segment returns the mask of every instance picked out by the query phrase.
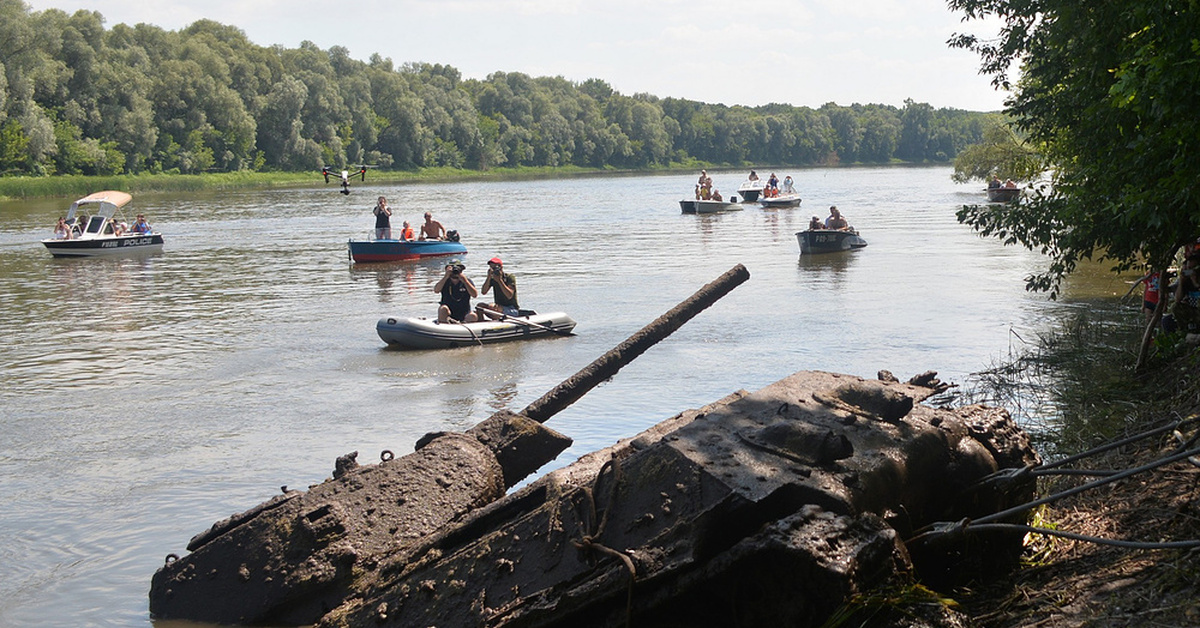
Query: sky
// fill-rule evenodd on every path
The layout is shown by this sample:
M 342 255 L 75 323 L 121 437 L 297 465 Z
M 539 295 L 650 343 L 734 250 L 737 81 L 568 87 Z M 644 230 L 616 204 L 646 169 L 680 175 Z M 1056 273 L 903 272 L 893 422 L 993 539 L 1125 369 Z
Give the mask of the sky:
M 775 102 L 816 108 L 830 101 L 842 105 L 877 103 L 900 107 L 907 100 L 974 111 L 1000 110 L 1006 94 L 991 87 L 989 77 L 978 74 L 979 58 L 969 51 L 949 48 L 946 43 L 957 32 L 996 37 L 998 22 L 964 22 L 940 0 L 675 0 L 343 0 L 25 0 L 32 10 L 98 11 L 107 25 L 147 23 L 175 31 L 203 18 L 240 28 L 256 45 L 294 48 L 307 39 L 325 51 L 334 46 L 346 47 L 352 58 L 367 61 L 375 52 L 396 64 L 423 63 L 451 65 L 466 78 L 482 79 L 497 71 L 561 77 L 577 83 L 593 78 L 602 79 L 623 95 L 646 93 L 716 104 L 756 106 Z

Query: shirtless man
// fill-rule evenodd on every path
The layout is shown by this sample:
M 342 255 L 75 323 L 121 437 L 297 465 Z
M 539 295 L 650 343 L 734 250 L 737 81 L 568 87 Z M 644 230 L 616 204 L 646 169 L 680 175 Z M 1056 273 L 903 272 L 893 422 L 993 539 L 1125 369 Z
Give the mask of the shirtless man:
M 425 222 L 421 227 L 419 240 L 425 240 L 429 239 L 440 240 L 444 240 L 446 235 L 446 231 L 444 227 L 440 222 L 433 220 L 430 212 L 424 213 Z
M 833 230 L 845 230 L 849 229 L 848 221 L 842 216 L 836 206 L 830 206 L 830 215 L 825 222 L 825 228 Z

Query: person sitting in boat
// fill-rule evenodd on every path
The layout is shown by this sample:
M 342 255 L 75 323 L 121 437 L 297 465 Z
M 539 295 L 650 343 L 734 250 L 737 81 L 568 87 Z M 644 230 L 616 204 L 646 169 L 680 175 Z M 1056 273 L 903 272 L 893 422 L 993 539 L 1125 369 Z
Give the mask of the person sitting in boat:
M 412 240 L 414 237 L 414 233 L 408 221 L 404 221 L 403 225 L 401 230 L 400 239 L 405 240 Z
M 788 174 L 785 178 L 783 182 L 781 192 L 784 194 L 794 194 L 795 191 L 792 178 Z
M 446 230 L 440 222 L 433 220 L 431 212 L 425 212 L 424 217 L 425 221 L 420 230 L 420 240 L 425 240 L 429 239 L 438 240 L 446 240 Z
M 438 323 L 465 323 L 476 322 L 478 318 L 471 308 L 470 299 L 478 296 L 478 291 L 469 278 L 464 275 L 465 265 L 457 260 L 452 260 L 445 268 L 444 274 L 434 287 L 434 291 L 440 293 L 441 297 L 438 310 Z
M 116 236 L 121 236 L 125 235 L 128 231 L 128 225 L 124 222 L 118 223 L 114 221 L 109 221 L 112 228 L 112 234 Z
M 1007 189 L 1013 189 L 1017 188 L 1017 184 L 1011 179 L 1007 179 L 1009 180 L 1006 180 L 1003 187 Z
M 144 214 L 138 214 L 134 224 L 132 227 L 132 231 L 140 235 L 145 235 L 151 233 L 152 229 L 146 220 Z
M 379 196 L 376 205 L 372 211 L 376 217 L 375 230 L 375 239 L 391 239 L 390 217 L 392 212 L 384 196 Z
M 748 178 L 749 181 L 758 181 L 759 177 L 758 176 L 754 170 L 751 170 L 749 175 Z
M 849 223 L 840 213 L 840 212 L 836 206 L 830 206 L 830 215 L 825 222 L 825 228 L 832 230 L 849 230 Z
M 487 277 L 481 289 L 481 293 L 486 295 L 493 287 L 495 288 L 494 303 L 487 304 L 483 303 L 477 304 L 476 309 L 479 318 L 499 319 L 505 316 L 515 317 L 520 315 L 519 306 L 517 298 L 517 283 L 514 275 L 504 272 L 502 259 L 497 256 L 488 261 L 489 268 Z
M 820 230 L 825 229 L 825 226 L 821 219 L 817 216 L 813 216 L 810 221 L 808 228 L 810 230 Z
M 988 184 L 988 189 L 996 189 L 1001 188 L 1002 184 L 998 176 L 994 175 L 990 182 Z
M 711 200 L 716 201 L 724 201 L 723 197 L 718 190 L 714 188 L 711 194 Z
M 55 239 L 70 239 L 72 232 L 71 228 L 66 223 L 64 218 L 60 217 L 57 222 L 54 232 Z

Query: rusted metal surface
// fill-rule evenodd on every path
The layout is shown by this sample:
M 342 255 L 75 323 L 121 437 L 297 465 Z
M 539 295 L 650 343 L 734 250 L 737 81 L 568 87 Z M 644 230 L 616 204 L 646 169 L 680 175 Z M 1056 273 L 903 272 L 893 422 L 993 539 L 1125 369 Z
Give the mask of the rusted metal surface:
M 571 440 L 532 420 L 502 411 L 463 434 L 447 433 L 431 438 L 412 454 L 394 459 L 387 455 L 379 464 L 359 466 L 354 455 L 340 457 L 334 478 L 304 491 L 290 491 L 250 510 L 218 523 L 188 544 L 193 553 L 168 563 L 153 576 L 149 609 L 155 617 L 235 624 L 310 624 L 350 595 L 355 574 L 384 554 L 409 545 L 440 530 L 446 524 L 501 497 L 506 489 L 521 479 L 521 469 L 532 470 L 554 458 L 570 445 Z M 501 460 L 511 461 L 511 469 L 504 469 Z
M 611 378 L 623 367 L 731 291 L 749 278 L 749 272 L 743 265 L 738 264 L 612 349 L 529 405 L 520 413 L 538 421 L 544 422 L 581 397 L 597 385 Z
M 678 415 L 645 432 L 552 473 L 409 548 L 389 554 L 359 578 L 355 597 L 320 620 L 321 628 L 393 626 L 574 626 L 661 625 L 818 626 L 848 597 L 926 566 L 912 563 L 901 539 L 922 524 L 992 513 L 1033 493 L 1032 481 L 1006 493 L 969 490 L 977 480 L 1001 468 L 1019 468 L 1038 460 L 1027 439 L 1003 411 L 975 406 L 961 410 L 931 408 L 920 404 L 934 389 L 820 372 L 801 372 L 754 393 L 740 393 L 712 406 Z M 1021 540 L 1008 534 L 983 551 L 1007 559 Z M 925 557 L 931 569 L 942 569 L 941 557 Z

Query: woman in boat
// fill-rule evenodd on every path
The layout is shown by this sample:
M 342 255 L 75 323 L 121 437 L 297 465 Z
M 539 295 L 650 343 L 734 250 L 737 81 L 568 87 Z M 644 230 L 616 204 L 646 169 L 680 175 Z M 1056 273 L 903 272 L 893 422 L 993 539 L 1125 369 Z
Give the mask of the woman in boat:
M 379 196 L 377 203 L 373 210 L 376 217 L 375 230 L 375 235 L 376 239 L 391 239 L 390 217 L 392 212 L 384 196 Z
M 711 194 L 711 200 L 716 201 L 722 202 L 724 201 L 723 197 L 718 190 L 714 188 Z
M 465 323 L 476 322 L 479 317 L 471 310 L 470 299 L 478 296 L 478 291 L 469 278 L 464 275 L 465 265 L 457 260 L 452 260 L 445 268 L 444 274 L 434 287 L 434 291 L 442 294 L 438 310 L 438 323 Z
M 822 230 L 825 228 L 824 224 L 818 216 L 813 216 L 810 221 L 808 228 L 810 230 Z
M 64 218 L 60 217 L 57 222 L 54 232 L 55 239 L 71 239 L 71 228 L 66 223 Z

